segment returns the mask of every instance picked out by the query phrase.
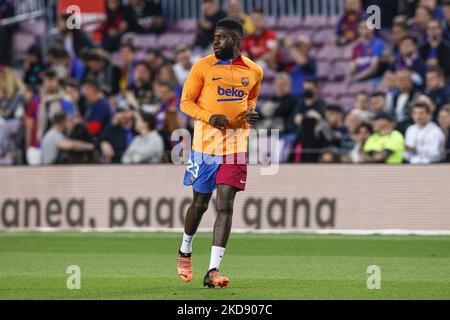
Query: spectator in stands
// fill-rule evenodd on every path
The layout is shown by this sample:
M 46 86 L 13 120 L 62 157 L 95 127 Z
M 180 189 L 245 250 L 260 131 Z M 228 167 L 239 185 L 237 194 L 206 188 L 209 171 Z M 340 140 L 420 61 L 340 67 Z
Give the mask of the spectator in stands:
M 9 151 L 8 148 L 8 143 L 9 133 L 7 127 L 6 121 L 1 115 L 0 118 L 0 159 L 6 156 L 7 152 Z
M 371 123 L 372 119 L 372 115 L 368 112 L 363 110 L 357 109 L 353 109 L 346 115 L 344 123 L 347 130 L 350 135 L 354 136 L 356 133 L 357 128 L 363 123 Z
M 161 68 L 166 62 L 166 61 L 160 50 L 156 49 L 149 49 L 147 50 L 146 61 L 151 68 L 152 80 L 152 81 L 156 80 L 156 76 L 158 75 Z
M 45 73 L 41 90 L 38 96 L 34 97 L 30 102 L 27 108 L 25 120 L 26 134 L 27 159 L 29 164 L 39 164 L 41 159 L 39 147 L 41 141 L 44 135 L 51 126 L 51 120 L 56 113 L 63 111 L 67 113 L 69 117 L 74 117 L 76 114 L 76 109 L 62 88 L 57 75 L 53 70 L 50 70 Z
M 0 25 L 0 41 L 1 45 L 0 56 L 0 65 L 10 65 L 11 61 L 12 35 L 16 28 L 15 24 L 6 26 Z M 13 17 L 15 13 L 15 9 L 12 3 L 7 0 L 0 0 L 0 20 L 8 18 Z
M 16 118 L 16 114 L 18 113 L 22 115 L 24 111 L 24 102 L 25 86 L 17 73 L 13 68 L 9 67 L 0 67 L 0 117 L 9 120 Z
M 121 45 L 119 51 L 122 63 L 119 83 L 119 87 L 121 92 L 125 91 L 129 87 L 134 83 L 134 68 L 138 61 L 136 58 L 136 49 L 134 45 L 130 42 L 126 42 Z
M 433 119 L 436 119 L 438 113 L 441 107 L 446 104 L 450 103 L 450 92 L 449 88 L 445 84 L 445 78 L 442 70 L 437 67 L 435 67 L 428 70 L 426 76 L 426 87 L 425 94 L 430 97 L 436 106 L 436 110 L 435 110 L 433 115 Z
M 241 6 L 239 0 L 228 0 L 227 3 L 228 12 L 228 16 L 237 20 L 240 21 L 243 27 L 245 35 L 249 35 L 253 34 L 255 29 L 251 17 L 243 12 L 241 8 Z
M 111 108 L 108 99 L 104 95 L 101 88 L 101 85 L 97 79 L 87 78 L 82 85 L 82 93 L 86 100 L 87 104 L 87 108 L 85 113 L 84 118 L 86 122 L 89 133 L 95 138 L 99 137 L 105 129 L 111 122 Z
M 439 112 L 438 117 L 438 123 L 445 136 L 446 141 L 445 150 L 445 154 L 444 159 L 446 162 L 450 162 L 450 104 L 443 106 Z
M 340 163 L 341 161 L 341 156 L 339 150 L 339 149 L 331 147 L 329 148 L 327 148 L 322 151 L 320 157 L 320 163 L 332 164 L 333 163 Z
M 165 22 L 163 16 L 162 17 L 161 5 L 151 0 L 150 1 L 138 0 L 129 0 L 127 5 L 123 11 L 125 20 L 128 26 L 128 32 L 143 33 L 152 33 L 161 34 L 165 29 Z
M 353 48 L 352 61 L 347 79 L 347 83 L 355 81 L 365 81 L 380 76 L 380 61 L 385 49 L 385 45 L 382 40 L 374 36 L 374 30 L 369 28 L 365 20 L 362 20 L 358 25 L 359 38 Z
M 419 3 L 419 5 L 427 7 L 431 12 L 432 16 L 434 19 L 438 19 L 440 21 L 444 21 L 445 19 L 445 17 L 442 6 L 440 5 L 438 5 L 438 0 L 420 0 Z
M 147 105 L 152 103 L 154 99 L 154 95 L 153 88 L 151 80 L 151 73 L 149 65 L 144 61 L 140 61 L 135 65 L 134 72 L 134 83 L 129 87 L 125 96 L 128 103 L 137 111 L 141 106 Z
M 427 43 L 420 48 L 420 52 L 422 57 L 425 61 L 428 68 L 439 66 L 443 71 L 446 77 L 450 77 L 450 44 L 446 43 L 443 38 L 443 33 L 440 21 L 436 19 L 433 19 L 428 22 L 427 29 Z
M 376 114 L 373 124 L 374 132 L 367 140 L 364 145 L 363 149 L 365 153 L 365 162 L 372 163 L 378 163 L 399 164 L 403 162 L 404 144 L 404 139 L 402 134 L 398 131 L 394 129 L 396 124 L 390 114 L 383 112 Z
M 179 109 L 179 98 L 176 93 L 174 86 L 169 82 L 160 81 L 156 83 L 155 88 L 156 97 L 159 104 L 160 102 L 160 108 L 155 115 L 156 119 L 156 127 L 161 133 L 164 129 L 166 116 L 168 112 L 177 112 Z M 171 122 L 166 124 L 168 131 L 169 136 L 175 129 L 183 127 L 180 123 L 182 117 L 180 113 L 176 119 L 171 119 L 170 118 Z M 164 137 L 167 138 L 167 136 Z
M 63 88 L 72 103 L 78 111 L 81 117 L 84 117 L 87 108 L 86 104 L 86 100 L 84 96 L 82 96 L 80 92 L 81 88 L 78 81 L 74 79 L 70 78 L 63 81 Z
M 94 149 L 95 150 L 81 151 L 65 151 L 61 153 L 60 159 L 60 163 L 75 164 L 87 164 L 98 163 L 98 152 Z M 68 137 L 73 140 L 76 140 L 95 145 L 93 137 L 90 135 L 88 130 L 86 126 L 83 122 L 76 122 Z
M 411 36 L 417 39 L 418 46 L 424 45 L 427 41 L 427 27 L 429 22 L 432 18 L 432 13 L 429 8 L 425 6 L 419 5 L 415 11 L 415 16 L 408 21 L 410 25 L 411 32 Z
M 59 17 L 58 24 L 58 29 L 59 33 L 49 42 L 53 45 L 58 45 L 64 47 L 71 57 L 80 57 L 81 53 L 84 48 L 92 48 L 93 45 L 91 40 L 85 32 L 72 26 L 69 27 L 70 23 L 69 19 L 72 19 L 70 14 L 64 14 Z
M 23 66 L 24 72 L 24 76 L 23 78 L 26 85 L 33 86 L 37 86 L 41 84 L 41 77 L 44 72 L 46 67 L 43 61 L 41 49 L 38 45 L 32 45 L 28 50 Z
M 319 138 L 321 141 L 322 148 L 331 147 L 329 146 L 335 147 L 343 151 L 344 153 L 351 150 L 354 144 L 352 139 L 350 133 L 344 124 L 344 112 L 342 106 L 338 105 L 330 104 L 325 107 L 324 114 L 324 121 L 321 121 L 319 127 Z
M 407 69 L 403 69 L 396 72 L 395 77 L 395 83 L 396 91 L 389 100 L 391 103 L 387 107 L 387 111 L 393 115 L 393 119 L 398 123 L 398 128 L 401 132 L 405 132 L 406 128 L 411 124 L 410 115 L 411 106 L 413 102 L 417 99 L 420 93 L 415 87 L 412 77 L 413 77 L 412 73 Z
M 401 41 L 405 38 L 410 35 L 409 32 L 408 24 L 399 22 L 400 23 L 394 23 L 391 30 L 392 37 L 391 40 L 392 45 L 391 52 L 391 59 L 389 59 L 391 63 L 393 63 L 395 59 L 395 57 L 400 55 L 400 47 Z
M 450 0 L 444 0 L 443 3 L 443 10 L 445 18 L 444 25 L 444 31 L 443 35 L 444 39 L 447 43 L 450 43 Z
M 125 19 L 124 12 L 124 7 L 122 4 L 121 0 L 105 0 L 106 16 L 106 20 L 98 27 L 97 31 L 102 34 L 102 48 L 110 52 L 118 50 L 120 43 L 121 38 L 123 34 L 128 28 L 128 23 Z
M 71 125 L 66 112 L 58 112 L 53 116 L 51 129 L 46 133 L 42 140 L 42 164 L 55 164 L 59 157 L 60 152 L 64 151 L 67 152 L 80 152 L 93 151 L 95 147 L 94 143 L 89 143 L 79 140 L 70 139 L 66 137 L 66 133 Z
M 79 81 L 81 80 L 85 72 L 86 72 L 85 67 L 81 60 L 76 57 L 71 57 L 67 51 L 62 46 L 56 45 L 49 48 L 47 52 L 47 56 L 49 67 L 55 71 L 61 81 L 68 78 L 73 78 Z
M 353 148 L 345 159 L 345 162 L 358 163 L 363 163 L 367 161 L 366 157 L 366 153 L 364 151 L 364 146 L 366 142 L 373 133 L 372 125 L 366 122 L 361 122 L 355 130 L 353 137 L 355 144 Z
M 254 33 L 245 37 L 242 44 L 242 50 L 245 55 L 259 64 L 264 68 L 269 67 L 275 70 L 276 68 L 276 58 L 278 46 L 276 33 L 272 30 L 266 27 L 264 14 L 262 10 L 254 10 L 251 17 L 255 27 Z
M 269 129 L 279 129 L 281 133 L 286 134 L 296 133 L 297 129 L 293 121 L 292 115 L 294 112 L 297 104 L 297 100 L 291 93 L 291 79 L 287 73 L 278 73 L 274 82 L 274 96 L 260 107 L 261 120 L 259 126 Z
M 317 80 L 313 79 L 307 79 L 303 84 L 303 93 L 298 105 L 295 110 L 293 115 L 294 121 L 297 126 L 300 126 L 302 121 L 303 116 L 308 112 L 312 110 L 316 111 L 321 117 L 324 114 L 325 102 L 321 97 L 319 93 L 318 84 Z
M 194 60 L 192 56 L 192 52 L 188 46 L 183 44 L 176 47 L 175 53 L 175 59 L 176 63 L 173 67 L 179 85 L 182 87 L 187 78 L 191 68 L 194 62 Z
M 204 19 L 200 20 L 198 24 L 197 34 L 196 39 L 194 43 L 194 47 L 198 47 L 204 49 L 208 48 L 213 42 L 214 34 L 215 27 L 218 21 L 226 17 L 227 15 L 218 5 L 216 0 L 202 0 L 202 10 L 204 15 Z
M 107 95 L 114 95 L 119 93 L 119 83 L 120 75 L 121 71 L 119 67 L 110 60 L 109 54 L 105 51 L 101 49 L 90 49 L 84 51 L 82 55 L 82 59 L 86 66 L 85 72 L 82 78 L 83 83 L 86 78 L 95 79 L 101 84 L 101 88 L 103 92 Z
M 158 163 L 162 161 L 164 150 L 164 143 L 160 134 L 155 130 L 156 120 L 154 116 L 150 113 L 140 112 L 136 114 L 136 128 L 139 133 L 132 141 L 126 150 L 121 159 L 123 163 Z
M 415 38 L 408 36 L 401 41 L 400 46 L 400 55 L 396 57 L 394 62 L 391 67 L 391 71 L 397 71 L 406 68 L 413 72 L 414 82 L 421 87 L 424 83 L 424 79 L 426 70 L 426 66 L 424 61 L 421 57 L 417 46 L 417 42 Z
M 381 112 L 385 112 L 386 110 L 386 95 L 384 92 L 378 91 L 373 93 L 372 92 L 370 99 L 370 110 L 375 114 Z
M 314 58 L 310 55 L 311 49 L 311 43 L 309 38 L 305 36 L 299 36 L 294 43 L 289 37 L 284 39 L 284 45 L 288 50 L 295 63 L 293 68 L 290 73 L 292 81 L 292 85 L 291 94 L 300 97 L 303 92 L 303 84 L 306 79 L 310 78 L 314 78 L 316 75 L 316 63 Z
M 358 33 L 358 25 L 360 21 L 364 19 L 365 14 L 362 8 L 361 0 L 345 0 L 345 13 L 340 19 L 336 28 L 336 36 L 333 43 L 337 46 L 345 46 L 353 42 L 357 39 Z
M 428 105 L 421 102 L 415 102 L 412 107 L 412 117 L 415 123 L 406 129 L 405 142 L 405 159 L 410 163 L 417 164 L 434 163 L 441 162 L 443 158 L 445 145 L 445 136 L 441 129 L 435 123 L 431 121 L 432 113 Z
M 166 82 L 170 84 L 175 90 L 178 96 L 181 96 L 181 87 L 178 80 L 174 70 L 171 63 L 164 63 L 159 70 L 156 80 L 158 81 L 156 82 Z
M 120 163 L 123 155 L 125 151 L 131 143 L 135 136 L 133 113 L 130 107 L 126 102 L 118 105 L 112 124 L 106 128 L 100 138 L 100 146 L 102 155 L 107 162 Z
M 370 95 L 365 91 L 361 91 L 357 93 L 355 97 L 355 109 L 356 109 L 369 113 L 370 101 Z

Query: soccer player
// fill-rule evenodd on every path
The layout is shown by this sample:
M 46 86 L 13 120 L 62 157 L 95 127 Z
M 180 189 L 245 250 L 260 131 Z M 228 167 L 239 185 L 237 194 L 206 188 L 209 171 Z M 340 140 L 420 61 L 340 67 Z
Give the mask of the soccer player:
M 181 110 L 196 120 L 193 143 L 184 178 L 184 184 L 193 186 L 193 201 L 187 212 L 182 243 L 178 256 L 178 273 L 183 281 L 188 282 L 192 280 L 192 242 L 203 215 L 207 209 L 213 192 L 217 187 L 217 200 L 216 204 L 217 216 L 214 225 L 210 264 L 204 279 L 204 286 L 213 287 L 217 286 L 226 287 L 230 280 L 219 272 L 220 263 L 223 257 L 231 229 L 234 200 L 237 192 L 245 189 L 247 172 L 247 143 L 249 126 L 255 124 L 258 119 L 258 114 L 255 109 L 263 74 L 262 68 L 248 58 L 241 55 L 239 50 L 243 35 L 242 24 L 231 18 L 224 18 L 217 23 L 214 35 L 214 54 L 204 57 L 194 64 L 184 85 L 181 102 Z

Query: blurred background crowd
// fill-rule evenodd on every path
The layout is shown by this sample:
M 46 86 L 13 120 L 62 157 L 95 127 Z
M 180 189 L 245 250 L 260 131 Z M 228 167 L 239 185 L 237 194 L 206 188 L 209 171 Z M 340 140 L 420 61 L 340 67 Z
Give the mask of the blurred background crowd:
M 279 129 L 279 159 L 284 162 L 304 163 L 434 163 L 450 161 L 450 0 L 278 0 L 274 1 L 256 0 L 106 0 L 102 5 L 104 12 L 82 21 L 81 29 L 72 28 L 73 16 L 63 13 L 57 1 L 0 0 L 0 164 L 156 163 L 170 161 L 170 152 L 177 142 L 170 140 L 173 131 L 182 127 L 192 132 L 193 122 L 179 110 L 180 95 L 192 63 L 211 52 L 214 26 L 222 18 L 230 16 L 242 21 L 246 33 L 241 52 L 262 66 L 265 74 L 257 109 L 262 117 L 256 129 Z M 381 8 L 380 29 L 371 29 L 366 21 L 373 13 L 366 10 L 372 4 Z

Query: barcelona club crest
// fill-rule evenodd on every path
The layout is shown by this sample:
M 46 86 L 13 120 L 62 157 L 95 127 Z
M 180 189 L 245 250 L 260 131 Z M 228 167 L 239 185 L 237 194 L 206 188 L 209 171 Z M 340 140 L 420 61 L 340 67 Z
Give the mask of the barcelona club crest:
M 241 82 L 243 86 L 247 86 L 249 83 L 249 78 L 247 77 L 242 77 L 241 80 Z

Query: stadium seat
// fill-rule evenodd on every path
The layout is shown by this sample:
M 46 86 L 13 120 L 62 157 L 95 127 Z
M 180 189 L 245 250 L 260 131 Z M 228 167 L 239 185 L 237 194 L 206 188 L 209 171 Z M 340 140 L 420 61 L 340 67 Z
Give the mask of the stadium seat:
M 374 86 L 372 82 L 354 82 L 356 83 L 352 83 L 347 89 L 347 94 L 350 95 L 354 95 L 358 93 L 358 92 L 365 91 L 369 93 L 370 95 L 374 90 Z
M 322 94 L 329 97 L 333 97 L 337 99 L 344 95 L 347 91 L 347 86 L 345 83 L 339 82 L 327 82 L 322 86 L 321 90 Z
M 197 21 L 194 19 L 182 19 L 175 22 L 172 27 L 173 30 L 187 32 L 195 32 L 197 28 Z
M 316 45 L 326 45 L 331 43 L 335 35 L 334 30 L 324 29 L 317 32 L 314 32 L 312 35 L 312 40 L 315 46 Z
M 298 29 L 301 25 L 301 21 L 299 17 L 297 16 L 282 16 L 284 17 L 279 17 L 277 24 L 277 29 L 286 30 L 294 30 Z

